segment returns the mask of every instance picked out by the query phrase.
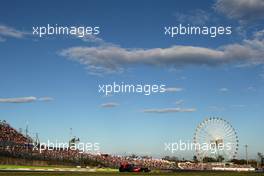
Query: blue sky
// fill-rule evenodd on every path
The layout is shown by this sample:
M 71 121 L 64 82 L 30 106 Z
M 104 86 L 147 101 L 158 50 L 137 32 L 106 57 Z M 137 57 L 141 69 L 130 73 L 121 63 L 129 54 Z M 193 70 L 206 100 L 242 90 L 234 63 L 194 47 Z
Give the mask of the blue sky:
M 231 0 L 203 1 L 199 2 L 190 0 L 180 1 L 120 1 L 68 1 L 63 3 L 51 1 L 41 4 L 29 1 L 25 2 L 12 0 L 3 2 L 0 8 L 0 76 L 1 83 L 0 90 L 0 119 L 4 119 L 17 128 L 24 128 L 28 122 L 31 134 L 38 132 L 41 140 L 69 140 L 69 129 L 73 128 L 73 134 L 80 137 L 82 141 L 100 142 L 101 151 L 120 154 L 129 153 L 149 154 L 155 156 L 164 156 L 164 142 L 183 140 L 192 140 L 194 131 L 199 122 L 210 116 L 219 116 L 231 122 L 237 131 L 240 141 L 240 157 L 244 157 L 244 150 L 243 145 L 248 144 L 250 156 L 254 158 L 258 152 L 263 152 L 264 143 L 258 139 L 263 130 L 264 69 L 263 65 L 264 43 L 264 24 L 263 1 L 256 0 L 250 5 L 245 1 Z M 96 43 L 71 36 L 52 36 L 40 38 L 32 35 L 32 26 L 44 26 L 48 24 L 67 26 L 100 26 L 100 33 L 98 37 L 106 47 Z M 108 84 L 115 82 L 124 82 L 130 84 L 164 84 L 179 91 L 174 91 L 147 96 L 140 94 L 120 94 L 106 97 L 98 93 L 98 84 Z M 164 26 L 174 26 L 180 23 L 202 26 L 232 26 L 232 35 L 213 38 L 206 36 L 180 36 L 173 38 L 164 35 Z M 129 58 L 142 49 L 148 55 L 152 49 L 163 48 L 165 54 L 176 54 L 178 49 L 172 46 L 181 46 L 185 49 L 181 56 L 175 56 L 168 62 L 163 58 L 154 58 L 156 64 L 151 64 L 139 56 L 136 62 L 128 62 L 118 55 L 112 49 L 120 51 Z M 112 70 L 105 64 L 98 62 L 103 57 L 99 54 L 94 56 L 94 61 L 90 63 L 90 50 L 91 46 L 100 53 L 107 51 L 110 56 L 109 62 L 122 71 Z M 165 110 L 169 108 L 194 108 L 195 112 L 181 112 L 145 113 L 144 109 Z M 104 72 L 99 75 L 91 74 L 90 65 L 113 71 L 109 74 Z M 212 51 L 212 58 L 219 53 L 223 54 L 218 62 L 213 63 L 208 51 Z M 191 51 L 203 54 L 201 58 L 190 55 Z M 104 108 L 101 104 L 114 103 L 112 108 Z M 176 154 L 185 157 L 191 157 L 192 153 Z M 15 101 L 23 99 L 21 103 L 16 102 L 10 103 L 10 98 Z M 80 59 L 89 60 L 88 64 L 82 63 Z M 73 49 L 80 48 L 84 49 L 79 53 Z M 66 55 L 60 54 L 64 51 L 68 51 Z

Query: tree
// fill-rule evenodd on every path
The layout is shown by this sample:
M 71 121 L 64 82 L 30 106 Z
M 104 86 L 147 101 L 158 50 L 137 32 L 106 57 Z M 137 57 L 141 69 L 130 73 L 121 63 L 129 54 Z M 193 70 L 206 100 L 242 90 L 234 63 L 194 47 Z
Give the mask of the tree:
M 261 165 L 262 167 L 264 163 L 264 157 L 262 153 L 258 152 L 257 154 Z
M 237 159 L 232 159 L 231 162 L 235 164 L 242 165 L 244 165 L 248 162 L 244 159 L 239 159 L 241 160 Z
M 193 156 L 193 161 L 196 163 L 198 163 L 198 160 L 196 155 Z
M 203 160 L 204 163 L 212 162 L 216 162 L 217 160 L 215 158 L 209 157 L 204 157 Z
M 146 159 L 152 159 L 152 157 L 147 155 L 143 155 L 145 156 L 141 156 L 141 158 Z
M 178 158 L 174 156 L 170 157 L 171 156 L 166 156 L 161 159 L 174 162 L 178 162 L 180 160 Z
M 128 157 L 133 158 L 134 158 L 134 159 L 139 157 L 135 154 L 133 154 Z
M 217 160 L 217 162 L 223 162 L 224 161 L 224 157 L 222 155 L 218 155 Z

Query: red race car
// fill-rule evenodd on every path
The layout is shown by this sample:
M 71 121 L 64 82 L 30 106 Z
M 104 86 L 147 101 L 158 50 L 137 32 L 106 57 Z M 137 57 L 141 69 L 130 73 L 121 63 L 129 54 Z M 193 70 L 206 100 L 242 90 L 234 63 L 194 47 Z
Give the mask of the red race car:
M 119 171 L 122 172 L 150 172 L 150 169 L 146 168 L 147 167 L 142 167 L 134 165 L 135 164 L 122 163 L 119 168 Z

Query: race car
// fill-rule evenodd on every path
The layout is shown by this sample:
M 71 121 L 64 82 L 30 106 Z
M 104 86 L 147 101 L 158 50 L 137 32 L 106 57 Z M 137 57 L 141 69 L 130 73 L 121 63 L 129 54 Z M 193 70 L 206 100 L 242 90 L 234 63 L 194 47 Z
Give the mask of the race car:
M 150 169 L 149 168 L 137 166 L 133 164 L 126 163 L 122 163 L 119 168 L 119 171 L 122 172 L 150 172 Z

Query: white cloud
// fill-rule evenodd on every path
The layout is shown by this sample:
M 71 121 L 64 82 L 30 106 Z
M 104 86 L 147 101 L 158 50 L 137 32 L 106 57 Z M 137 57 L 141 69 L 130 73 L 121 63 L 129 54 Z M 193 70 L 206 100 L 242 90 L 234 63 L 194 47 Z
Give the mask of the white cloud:
M 132 65 L 138 64 L 156 66 L 178 67 L 192 65 L 197 65 L 216 66 L 230 63 L 250 65 L 264 64 L 264 37 L 259 35 L 258 35 L 250 40 L 243 40 L 242 43 L 236 43 L 222 46 L 218 48 L 214 49 L 203 47 L 178 45 L 165 48 L 139 49 L 141 48 L 124 48 L 113 45 L 105 45 L 94 47 L 72 47 L 59 52 L 60 55 L 84 65 L 85 65 L 90 74 L 101 74 L 118 73 L 123 72 L 124 69 Z
M 144 109 L 143 112 L 148 113 L 168 113 L 183 112 L 194 112 L 197 110 L 194 108 L 184 108 L 175 107 L 171 108 L 165 108 L 155 109 L 157 108 L 153 109 Z
M 101 45 L 103 44 L 106 45 L 106 42 L 102 39 L 94 35 L 86 35 L 80 39 L 84 40 L 83 41 L 96 44 Z
M 258 31 L 254 33 L 254 37 L 255 39 L 259 39 L 259 40 L 263 39 L 264 35 L 264 29 L 259 31 Z
M 183 24 L 187 24 L 202 25 L 208 22 L 209 20 L 212 21 L 212 18 L 210 14 L 205 11 L 200 9 L 197 9 L 187 13 L 180 13 L 178 12 L 174 13 L 174 15 L 176 19 L 176 21 Z
M 177 100 L 175 103 L 177 106 L 182 105 L 184 102 L 184 100 Z
M 246 89 L 249 91 L 252 91 L 253 92 L 257 90 L 256 87 L 252 86 L 250 86 Z
M 167 87 L 169 88 L 165 88 L 165 92 L 179 92 L 183 91 L 183 88 L 177 87 Z
M 2 41 L 2 42 L 6 40 L 6 38 L 15 38 L 19 39 L 24 37 L 26 33 L 15 29 L 11 27 L 3 25 L 0 25 L 0 41 Z
M 242 23 L 245 23 L 254 21 L 264 19 L 264 1 L 262 0 L 217 0 L 214 7 L 216 10 L 217 11 L 225 15 L 229 18 L 238 20 Z
M 8 98 L 0 98 L 0 103 L 28 103 L 38 101 L 50 101 L 54 99 L 50 97 L 43 97 L 39 98 L 32 96 L 28 96 L 30 97 L 24 97 Z
M 32 102 L 37 100 L 37 98 L 35 97 L 30 96 L 32 97 L 26 97 L 12 98 L 0 98 L 0 103 L 27 103 Z
M 40 101 L 53 101 L 55 99 L 51 97 L 41 97 L 37 99 Z
M 227 88 L 220 88 L 219 91 L 222 92 L 228 92 L 230 90 Z
M 214 65 L 219 62 L 223 62 L 217 58 L 221 58 L 224 53 L 221 51 L 216 51 L 211 49 L 198 47 L 186 46 L 173 46 L 169 48 L 140 49 L 128 49 L 119 47 L 111 46 L 106 47 L 74 47 L 67 49 L 63 50 L 60 54 L 74 61 L 76 61 L 86 66 L 90 73 L 109 73 L 122 72 L 124 67 L 129 65 L 138 64 L 143 64 L 159 66 L 164 66 L 168 65 L 173 66 L 178 66 L 196 64 Z
M 234 105 L 229 106 L 232 108 L 242 108 L 246 107 L 246 105 L 240 104 L 236 104 Z
M 101 107 L 104 108 L 112 108 L 117 106 L 120 104 L 113 102 L 107 102 L 109 103 L 105 103 L 101 104 Z

